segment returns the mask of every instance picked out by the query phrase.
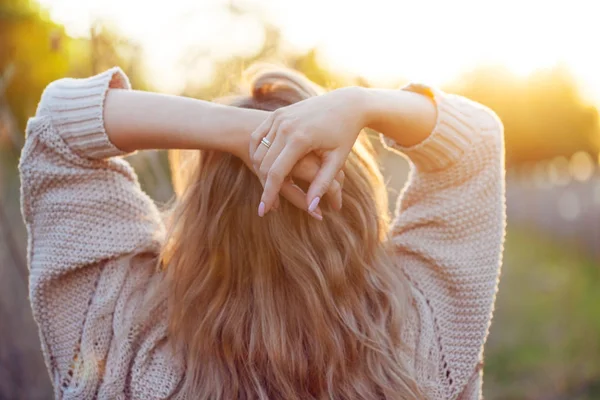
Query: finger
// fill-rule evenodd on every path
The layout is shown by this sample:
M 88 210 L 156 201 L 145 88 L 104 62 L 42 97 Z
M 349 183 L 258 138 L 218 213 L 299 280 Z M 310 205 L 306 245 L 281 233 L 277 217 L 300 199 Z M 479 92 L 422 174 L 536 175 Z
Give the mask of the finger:
M 251 159 L 255 153 L 259 146 L 261 139 L 266 136 L 269 131 L 275 120 L 274 113 L 271 113 L 252 133 L 250 137 L 249 146 L 249 155 Z
M 291 174 L 292 178 L 297 178 L 309 183 L 313 181 L 317 175 L 321 167 L 319 158 L 314 155 L 309 154 L 293 167 Z M 343 182 L 343 173 L 341 170 L 327 190 L 327 197 L 334 207 L 334 208 L 339 210 L 341 207 L 342 187 L 341 182 Z
M 265 136 L 261 137 L 258 143 L 258 146 L 253 154 L 251 154 L 251 158 L 255 172 L 259 176 L 261 166 L 265 156 L 267 155 L 273 145 L 276 138 L 277 126 L 278 124 L 276 120 L 270 127 Z M 268 148 L 262 141 L 263 138 L 265 138 L 271 143 Z M 263 180 L 266 177 L 262 176 Z
M 310 170 L 312 174 L 308 180 L 299 176 L 298 177 L 309 182 L 312 182 L 317 173 L 321 166 L 321 157 L 317 156 L 314 152 L 308 154 L 294 166 L 293 171 L 291 175 L 293 176 L 295 172 L 302 173 L 300 169 L 305 167 Z M 345 174 L 343 170 L 340 170 L 334 179 L 342 186 L 345 178 Z
M 273 139 L 270 146 L 267 150 L 262 159 L 258 167 L 259 173 L 262 178 L 266 180 L 268 172 L 269 172 L 274 162 L 277 158 L 285 146 L 285 139 L 280 135 L 279 135 L 273 130 L 268 133 L 273 137 Z M 267 147 L 263 145 L 259 147 Z
M 322 220 L 322 212 L 320 208 L 318 208 L 313 212 L 308 212 L 306 205 L 306 193 L 298 186 L 291 180 L 287 180 L 282 186 L 281 195 L 285 197 L 291 204 L 300 209 L 306 211 L 313 217 L 318 220 Z M 276 200 L 276 204 L 273 209 L 278 209 L 280 206 L 280 200 L 279 195 Z
M 335 177 L 341 169 L 347 155 L 341 149 L 336 151 L 327 153 L 323 161 L 323 163 L 317 175 L 310 185 L 307 195 L 308 210 L 314 210 L 318 205 L 322 196 L 327 190 L 327 189 L 331 184 Z
M 286 181 L 282 186 L 281 190 L 281 194 L 291 203 L 298 208 L 306 211 L 313 217 L 318 220 L 322 220 L 323 219 L 321 210 L 318 208 L 313 212 L 308 212 L 306 204 L 306 194 L 301 188 L 296 185 L 291 181 Z
M 268 180 L 268 176 L 272 162 L 268 160 L 276 159 L 281 152 L 285 144 L 283 138 L 272 132 L 268 134 L 275 136 L 274 141 L 268 149 L 257 169 L 257 174 L 263 182 L 263 188 L 265 187 Z M 261 198 L 261 204 L 258 205 L 263 211 L 263 215 L 269 212 L 273 207 L 277 208 L 278 204 L 279 193 L 275 193 L 272 199 L 272 202 L 266 204 Z M 258 146 L 262 148 L 266 146 Z M 282 178 L 285 180 L 287 176 Z
M 306 155 L 310 149 L 301 143 L 292 141 L 287 143 L 269 170 L 267 174 L 266 180 L 262 197 L 262 201 L 265 205 L 265 209 L 268 210 L 281 189 L 285 179 L 290 173 L 296 163 Z
M 266 212 L 265 211 L 264 205 L 261 200 L 261 202 L 259 205 L 258 212 L 259 217 L 263 217 Z M 273 209 L 277 210 L 278 209 L 280 208 L 280 200 L 279 195 L 278 195 L 274 202 Z M 258 176 L 260 182 L 264 189 L 265 184 L 265 180 Z

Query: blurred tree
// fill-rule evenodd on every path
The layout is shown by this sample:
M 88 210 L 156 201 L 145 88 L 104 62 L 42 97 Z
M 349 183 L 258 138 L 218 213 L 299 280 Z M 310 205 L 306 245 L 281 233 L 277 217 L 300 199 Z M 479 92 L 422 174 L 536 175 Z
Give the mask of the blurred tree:
M 254 54 L 243 56 L 234 55 L 224 60 L 218 60 L 212 59 L 212 49 L 205 47 L 190 49 L 189 55 L 184 62 L 191 77 L 193 77 L 198 64 L 205 63 L 212 65 L 213 74 L 210 81 L 198 84 L 191 78 L 182 94 L 187 96 L 211 100 L 235 92 L 244 71 L 255 62 L 269 62 L 275 64 L 287 66 L 301 72 L 314 82 L 327 89 L 332 89 L 353 84 L 366 85 L 366 81 L 360 77 L 346 76 L 332 72 L 323 66 L 319 59 L 318 50 L 313 48 L 305 52 L 295 53 L 286 48 L 281 32 L 277 27 L 266 21 L 262 13 L 251 7 L 246 8 L 235 1 L 231 0 L 224 4 L 224 9 L 233 17 L 232 22 L 237 18 L 252 18 L 258 21 L 263 28 L 263 43 L 259 50 Z
M 35 325 L 31 316 L 27 298 L 25 251 L 26 241 L 18 206 L 18 176 L 16 168 L 27 118 L 34 114 L 43 89 L 52 81 L 66 76 L 81 77 L 88 76 L 117 64 L 127 72 L 135 88 L 147 89 L 142 70 L 142 55 L 140 47 L 120 35 L 117 31 L 99 23 L 94 25 L 89 38 L 75 39 L 69 37 L 62 26 L 51 21 L 47 13 L 32 0 L 0 0 L 0 272 L 4 279 L 0 280 L 0 339 L 0 399 L 19 398 L 48 398 L 52 392 L 41 354 Z
M 63 27 L 50 21 L 46 13 L 41 10 L 34 2 L 27 0 L 0 0 L 0 74 L 4 74 L 8 70 L 12 70 L 12 76 L 5 89 L 6 100 L 15 117 L 19 129 L 23 129 L 26 118 L 34 112 L 43 88 L 51 81 L 65 75 L 68 71 L 69 66 L 67 48 L 63 45 L 67 38 Z
M 340 74 L 335 74 L 324 67 L 319 59 L 318 50 L 313 48 L 303 54 L 299 54 L 292 57 L 289 62 L 289 66 L 301 72 L 305 75 L 312 81 L 329 90 L 357 83 L 360 78 L 348 77 L 343 76 Z
M 45 11 L 31 0 L 0 0 L 0 77 L 7 71 L 13 72 L 10 81 L 6 84 L 5 95 L 7 103 L 15 117 L 18 130 L 23 131 L 27 117 L 33 114 L 42 91 L 49 82 L 65 76 L 83 77 L 97 73 L 109 67 L 117 65 L 124 69 L 137 89 L 149 89 L 144 77 L 141 46 L 125 38 L 108 25 L 98 22 L 91 29 L 90 38 L 74 39 L 66 35 L 64 27 L 51 21 Z
M 481 67 L 463 75 L 448 89 L 487 105 L 496 111 L 503 121 L 506 129 L 506 144 L 507 164 L 516 164 L 551 158 L 561 155 L 568 156 L 582 150 L 596 155 L 600 148 L 600 135 L 598 110 L 584 102 L 578 91 L 577 85 L 567 68 L 560 66 L 546 70 L 539 70 L 525 78 L 518 77 L 501 67 Z M 233 56 L 224 60 L 213 60 L 210 47 L 191 50 L 192 56 L 187 58 L 188 68 L 192 77 L 200 63 L 212 65 L 214 72 L 209 82 L 198 84 L 191 81 L 184 91 L 184 95 L 210 100 L 236 91 L 241 73 L 254 62 L 275 60 L 281 64 L 289 66 L 303 73 L 314 82 L 328 89 L 351 85 L 369 86 L 367 82 L 359 77 L 348 76 L 328 70 L 320 60 L 317 48 L 303 53 L 292 53 L 286 50 L 279 30 L 262 19 L 260 13 L 226 5 L 232 15 L 256 18 L 264 27 L 264 43 L 258 52 L 249 56 Z
M 550 69 L 537 71 L 526 78 L 518 78 L 505 69 L 497 67 L 480 68 L 462 76 L 455 85 L 452 90 L 482 103 L 494 109 L 502 119 L 505 126 L 507 163 L 514 164 L 551 158 L 562 155 L 569 156 L 581 150 L 597 155 L 599 148 L 599 139 L 598 110 L 584 102 L 578 91 L 576 82 L 565 67 L 559 66 Z
M 114 66 L 120 66 L 128 76 L 133 87 L 139 90 L 146 90 L 150 89 L 144 70 L 142 49 L 140 45 L 122 35 L 117 28 L 105 22 L 98 20 L 90 27 L 90 38 L 71 39 L 70 44 L 70 75 L 76 77 L 87 77 L 101 72 Z
M 257 61 L 266 61 L 278 59 L 280 63 L 281 33 L 277 28 L 264 22 L 264 41 L 259 51 L 254 54 L 245 56 L 234 55 L 224 60 L 211 60 L 211 48 L 196 48 L 190 50 L 190 56 L 185 60 L 187 69 L 192 77 L 198 63 L 206 62 L 212 65 L 213 74 L 210 81 L 198 84 L 191 78 L 181 95 L 211 100 L 234 92 L 240 82 L 240 78 L 245 69 Z M 240 14 L 240 10 L 236 9 L 235 12 Z

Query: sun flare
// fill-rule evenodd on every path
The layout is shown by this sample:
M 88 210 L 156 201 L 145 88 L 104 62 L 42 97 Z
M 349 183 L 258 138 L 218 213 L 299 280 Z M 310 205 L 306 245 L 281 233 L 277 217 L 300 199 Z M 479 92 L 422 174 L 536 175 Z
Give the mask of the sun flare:
M 524 76 L 539 68 L 551 66 L 559 62 L 567 65 L 577 77 L 585 94 L 592 100 L 600 103 L 600 56 L 600 46 L 591 39 L 600 37 L 600 24 L 594 21 L 594 4 L 581 0 L 570 1 L 568 9 L 557 3 L 530 0 L 518 1 L 511 0 L 487 2 L 469 0 L 443 1 L 403 1 L 371 0 L 368 8 L 362 3 L 343 2 L 334 0 L 308 0 L 301 2 L 257 0 L 235 3 L 242 7 L 256 11 L 266 19 L 281 28 L 284 38 L 295 48 L 304 49 L 316 46 L 327 65 L 336 70 L 362 76 L 375 83 L 389 84 L 402 80 L 415 80 L 440 85 L 481 64 L 502 64 L 516 74 Z M 259 24 L 247 18 L 234 18 L 223 11 L 224 0 L 213 0 L 200 2 L 189 0 L 172 0 L 166 8 L 163 4 L 137 0 L 106 0 L 102 2 L 87 0 L 39 0 L 55 20 L 64 24 L 72 35 L 87 34 L 92 19 L 101 18 L 109 20 L 125 34 L 143 45 L 151 72 L 161 90 L 176 92 L 187 78 L 179 73 L 176 66 L 190 46 L 211 44 L 219 55 L 253 51 L 263 40 Z

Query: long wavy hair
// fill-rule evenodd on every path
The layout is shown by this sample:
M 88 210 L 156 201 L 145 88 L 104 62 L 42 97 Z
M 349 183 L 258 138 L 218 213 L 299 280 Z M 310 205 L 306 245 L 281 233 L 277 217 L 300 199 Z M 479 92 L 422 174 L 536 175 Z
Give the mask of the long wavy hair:
M 413 399 L 421 397 L 408 362 L 403 357 L 404 344 L 401 339 L 402 322 L 410 300 L 404 279 L 386 244 L 389 220 L 385 186 L 366 135 L 361 133 L 344 167 L 343 207 L 341 211 L 333 210 L 326 201 L 322 203 L 323 221 L 318 221 L 282 198 L 280 208 L 261 218 L 255 213 L 263 190 L 259 180 L 241 160 L 232 155 L 215 151 L 199 151 L 171 154 L 171 161 L 178 200 L 169 217 L 170 233 L 161 255 L 161 264 L 166 266 L 164 283 L 169 317 L 169 339 L 186 357 L 186 375 L 181 389 L 193 399 Z M 253 68 L 245 93 L 219 100 L 233 106 L 269 111 L 318 95 L 321 89 L 301 75 L 287 68 Z

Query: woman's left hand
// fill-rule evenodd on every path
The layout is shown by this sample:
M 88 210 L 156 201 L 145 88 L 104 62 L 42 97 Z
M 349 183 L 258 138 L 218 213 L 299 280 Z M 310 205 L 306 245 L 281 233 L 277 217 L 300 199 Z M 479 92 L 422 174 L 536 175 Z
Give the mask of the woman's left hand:
M 343 166 L 351 150 L 360 131 L 364 126 L 363 99 L 360 88 L 343 88 L 275 110 L 251 135 L 249 153 L 255 171 L 263 183 L 264 189 L 258 212 L 261 216 L 271 210 L 277 200 L 282 186 L 299 160 L 312 152 L 321 157 L 321 168 L 310 185 L 307 194 L 307 207 L 309 211 L 315 210 L 320 201 Z M 263 137 L 271 144 L 268 148 L 262 141 Z

